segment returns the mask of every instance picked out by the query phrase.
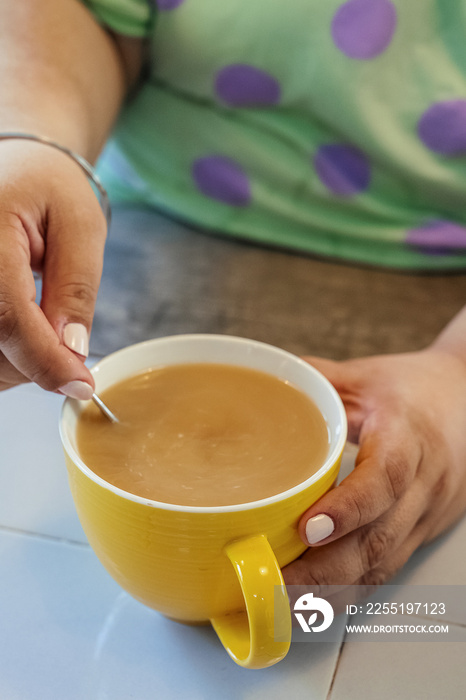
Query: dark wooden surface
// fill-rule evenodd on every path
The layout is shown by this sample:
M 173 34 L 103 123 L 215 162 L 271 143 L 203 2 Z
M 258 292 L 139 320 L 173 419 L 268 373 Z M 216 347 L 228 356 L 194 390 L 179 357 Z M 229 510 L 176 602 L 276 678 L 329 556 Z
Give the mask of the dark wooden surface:
M 146 209 L 119 208 L 115 210 L 110 235 L 107 243 L 103 275 L 91 339 L 91 352 L 100 356 L 126 345 L 150 338 L 179 333 L 218 333 L 245 336 L 274 344 L 298 354 L 312 354 L 341 359 L 373 354 L 414 350 L 425 346 L 466 302 L 466 274 L 420 275 L 379 270 L 318 260 L 302 254 L 267 248 L 194 230 Z

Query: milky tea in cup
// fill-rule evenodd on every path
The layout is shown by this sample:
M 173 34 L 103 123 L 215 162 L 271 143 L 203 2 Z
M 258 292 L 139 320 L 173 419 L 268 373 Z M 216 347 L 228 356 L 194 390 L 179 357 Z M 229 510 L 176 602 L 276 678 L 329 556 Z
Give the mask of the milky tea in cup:
M 296 532 L 300 515 L 333 485 L 337 475 L 346 435 L 346 420 L 340 398 L 327 380 L 303 360 L 266 344 L 229 336 L 190 335 L 152 340 L 120 351 L 100 361 L 93 370 L 97 391 L 121 422 L 112 425 L 92 403 L 66 400 L 60 425 L 72 492 L 84 531 L 101 561 L 118 583 L 139 601 L 178 621 L 197 623 L 210 621 L 234 662 L 249 668 L 262 668 L 277 662 L 288 652 L 291 636 L 291 613 L 280 569 L 306 549 Z
M 93 472 L 119 488 L 149 499 L 181 505 L 206 506 L 232 505 L 259 500 L 287 490 L 306 480 L 320 468 L 328 452 L 329 438 L 326 422 L 312 399 L 286 381 L 255 369 L 210 363 L 187 363 L 151 368 L 120 382 L 103 392 L 101 399 L 118 415 L 119 423 L 113 425 L 91 401 L 83 412 L 78 425 L 77 440 L 79 454 Z

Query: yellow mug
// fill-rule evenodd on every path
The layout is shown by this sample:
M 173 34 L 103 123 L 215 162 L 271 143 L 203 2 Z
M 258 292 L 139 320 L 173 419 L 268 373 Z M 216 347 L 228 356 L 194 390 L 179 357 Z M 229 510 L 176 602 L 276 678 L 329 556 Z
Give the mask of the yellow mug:
M 177 621 L 198 624 L 210 621 L 231 658 L 239 665 L 249 668 L 264 668 L 281 660 L 287 653 L 291 639 L 291 611 L 280 569 L 300 555 L 306 549 L 297 532 L 298 519 L 306 509 L 332 487 L 336 479 L 346 438 L 346 415 L 338 394 L 323 376 L 303 360 L 281 349 L 253 340 L 217 335 L 181 335 L 152 340 L 128 347 L 105 358 L 92 368 L 98 393 L 126 378 L 151 367 L 193 362 L 221 363 L 257 369 L 288 381 L 311 398 L 323 414 L 329 428 L 329 448 L 326 461 L 314 475 L 299 485 L 275 496 L 244 504 L 214 507 L 181 506 L 152 501 L 117 488 L 93 473 L 80 458 L 76 444 L 76 429 L 84 403 L 69 399 L 64 402 L 60 425 L 60 432 L 66 459 L 71 490 L 80 520 L 90 544 L 108 572 L 135 599 Z

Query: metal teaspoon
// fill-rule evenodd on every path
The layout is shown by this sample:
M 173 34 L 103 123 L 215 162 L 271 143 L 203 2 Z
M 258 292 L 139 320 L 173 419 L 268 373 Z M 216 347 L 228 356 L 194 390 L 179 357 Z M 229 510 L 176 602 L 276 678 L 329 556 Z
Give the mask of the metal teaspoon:
M 94 394 L 93 392 L 92 399 L 101 411 L 105 417 L 113 423 L 118 423 L 119 421 L 118 419 L 95 392 Z

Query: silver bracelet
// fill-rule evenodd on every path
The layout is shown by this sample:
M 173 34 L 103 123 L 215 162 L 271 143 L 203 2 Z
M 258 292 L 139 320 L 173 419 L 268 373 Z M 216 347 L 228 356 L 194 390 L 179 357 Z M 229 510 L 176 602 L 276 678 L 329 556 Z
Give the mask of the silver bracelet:
M 101 181 L 91 164 L 84 158 L 70 149 L 54 141 L 48 137 L 33 134 L 18 132 L 0 132 L 0 140 L 15 139 L 20 139 L 38 142 L 55 148 L 66 154 L 74 160 L 81 168 L 85 173 L 97 191 L 97 197 L 107 222 L 107 227 L 109 227 L 111 218 L 111 209 L 108 194 Z

